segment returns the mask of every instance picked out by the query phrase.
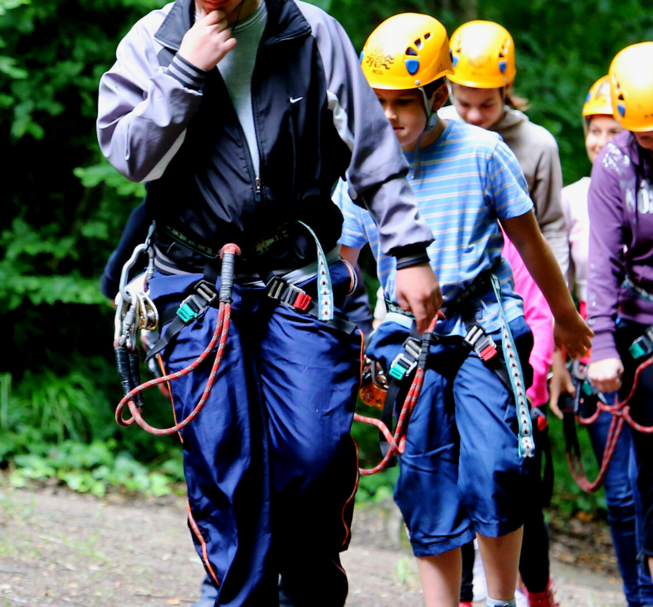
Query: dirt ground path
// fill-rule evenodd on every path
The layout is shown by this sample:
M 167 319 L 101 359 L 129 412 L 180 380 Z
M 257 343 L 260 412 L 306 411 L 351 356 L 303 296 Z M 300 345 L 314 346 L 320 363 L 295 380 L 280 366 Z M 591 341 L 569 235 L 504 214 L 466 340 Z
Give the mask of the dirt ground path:
M 203 569 L 191 543 L 185 520 L 185 505 L 181 497 L 152 501 L 128 501 L 118 497 L 102 501 L 65 491 L 41 490 L 10 491 L 0 488 L 0 607 L 80 606 L 85 607 L 164 607 L 168 605 L 191 605 L 197 598 Z M 351 607 L 419 607 L 423 605 L 414 561 L 399 539 L 400 519 L 388 508 L 357 511 L 352 546 L 342 559 L 350 579 L 350 593 L 347 605 Z M 596 607 L 626 605 L 618 581 L 611 575 L 569 565 L 557 559 L 553 565 L 561 607 L 581 606 Z M 565 549 L 554 546 L 562 558 Z

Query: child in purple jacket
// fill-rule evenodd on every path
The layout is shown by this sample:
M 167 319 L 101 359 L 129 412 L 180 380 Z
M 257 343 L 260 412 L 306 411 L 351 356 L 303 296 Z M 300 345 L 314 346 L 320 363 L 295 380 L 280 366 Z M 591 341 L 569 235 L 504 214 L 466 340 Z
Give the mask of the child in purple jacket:
M 589 376 L 597 388 L 604 393 L 619 390 L 620 398 L 625 399 L 632 388 L 636 368 L 653 353 L 653 293 L 653 193 L 650 188 L 653 178 L 653 75 L 650 68 L 653 63 L 653 41 L 628 47 L 615 56 L 610 69 L 611 93 L 614 116 L 626 130 L 606 145 L 594 164 L 589 192 L 590 237 L 588 287 L 588 320 L 595 333 Z M 648 559 L 649 569 L 653 564 L 653 436 L 633 430 L 638 472 L 637 484 L 642 497 L 644 522 L 642 554 Z M 643 373 L 631 404 L 631 415 L 635 421 L 646 426 L 653 426 L 653 366 Z

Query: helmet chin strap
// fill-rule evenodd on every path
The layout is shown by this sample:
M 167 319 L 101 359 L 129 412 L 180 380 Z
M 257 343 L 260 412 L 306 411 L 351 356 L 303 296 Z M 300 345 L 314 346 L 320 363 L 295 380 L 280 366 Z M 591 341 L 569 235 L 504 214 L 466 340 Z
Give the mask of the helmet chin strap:
M 419 90 L 422 94 L 424 101 L 424 107 L 427 119 L 424 130 L 422 132 L 419 136 L 415 145 L 414 154 L 414 170 L 412 179 L 419 179 L 421 175 L 420 149 L 423 138 L 435 125 L 437 121 L 437 113 L 433 111 L 425 90 L 424 87 L 419 87 Z

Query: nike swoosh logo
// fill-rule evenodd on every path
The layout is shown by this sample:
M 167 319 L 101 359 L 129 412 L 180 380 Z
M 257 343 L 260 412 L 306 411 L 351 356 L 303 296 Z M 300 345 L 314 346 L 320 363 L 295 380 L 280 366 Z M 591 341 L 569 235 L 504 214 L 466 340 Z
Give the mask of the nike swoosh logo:
M 292 98 L 291 96 L 290 101 L 291 105 L 292 104 L 296 103 L 304 98 L 302 97 L 296 98 Z

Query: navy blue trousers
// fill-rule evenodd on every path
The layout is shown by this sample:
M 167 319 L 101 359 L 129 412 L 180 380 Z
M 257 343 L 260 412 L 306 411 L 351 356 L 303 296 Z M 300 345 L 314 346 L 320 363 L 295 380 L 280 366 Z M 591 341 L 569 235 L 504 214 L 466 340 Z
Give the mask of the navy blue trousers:
M 446 336 L 432 346 L 420 398 L 411 417 L 404 454 L 400 458 L 400 474 L 395 490 L 395 499 L 404 517 L 415 556 L 422 557 L 441 554 L 460 547 L 474 539 L 475 531 L 489 537 L 499 537 L 519 529 L 524 522 L 536 473 L 532 460 L 518 457 L 517 418 L 513 394 L 476 354 L 462 345 L 462 338 Z M 394 322 L 386 321 L 373 334 L 367 352 L 388 370 L 400 350 L 410 330 Z M 532 373 L 528 360 L 532 344 L 532 334 L 523 317 L 510 323 L 525 373 L 526 384 L 530 385 Z M 499 333 L 492 335 L 500 343 Z
M 354 497 L 358 476 L 356 447 L 350 434 L 360 370 L 360 336 L 339 331 L 309 315 L 283 306 L 271 307 L 263 289 L 235 285 L 231 327 L 225 353 L 211 396 L 198 418 L 181 432 L 189 503 L 189 524 L 197 551 L 219 588 L 215 606 L 277 607 L 278 603 L 278 579 L 282 575 L 296 607 L 320 605 L 335 607 L 344 605 L 348 591 L 347 578 L 338 556 L 348 545 Z M 217 310 L 213 308 L 182 330 L 163 355 L 167 371 L 178 371 L 197 358 L 209 343 L 217 322 Z M 210 372 L 212 356 L 199 369 L 171 384 L 177 420 L 186 417 L 199 401 Z M 158 276 L 151 283 L 152 296 L 162 306 L 179 303 L 190 286 L 200 279 L 200 275 Z M 330 266 L 337 310 L 352 286 L 350 273 L 342 261 Z M 301 286 L 314 296 L 315 280 Z

